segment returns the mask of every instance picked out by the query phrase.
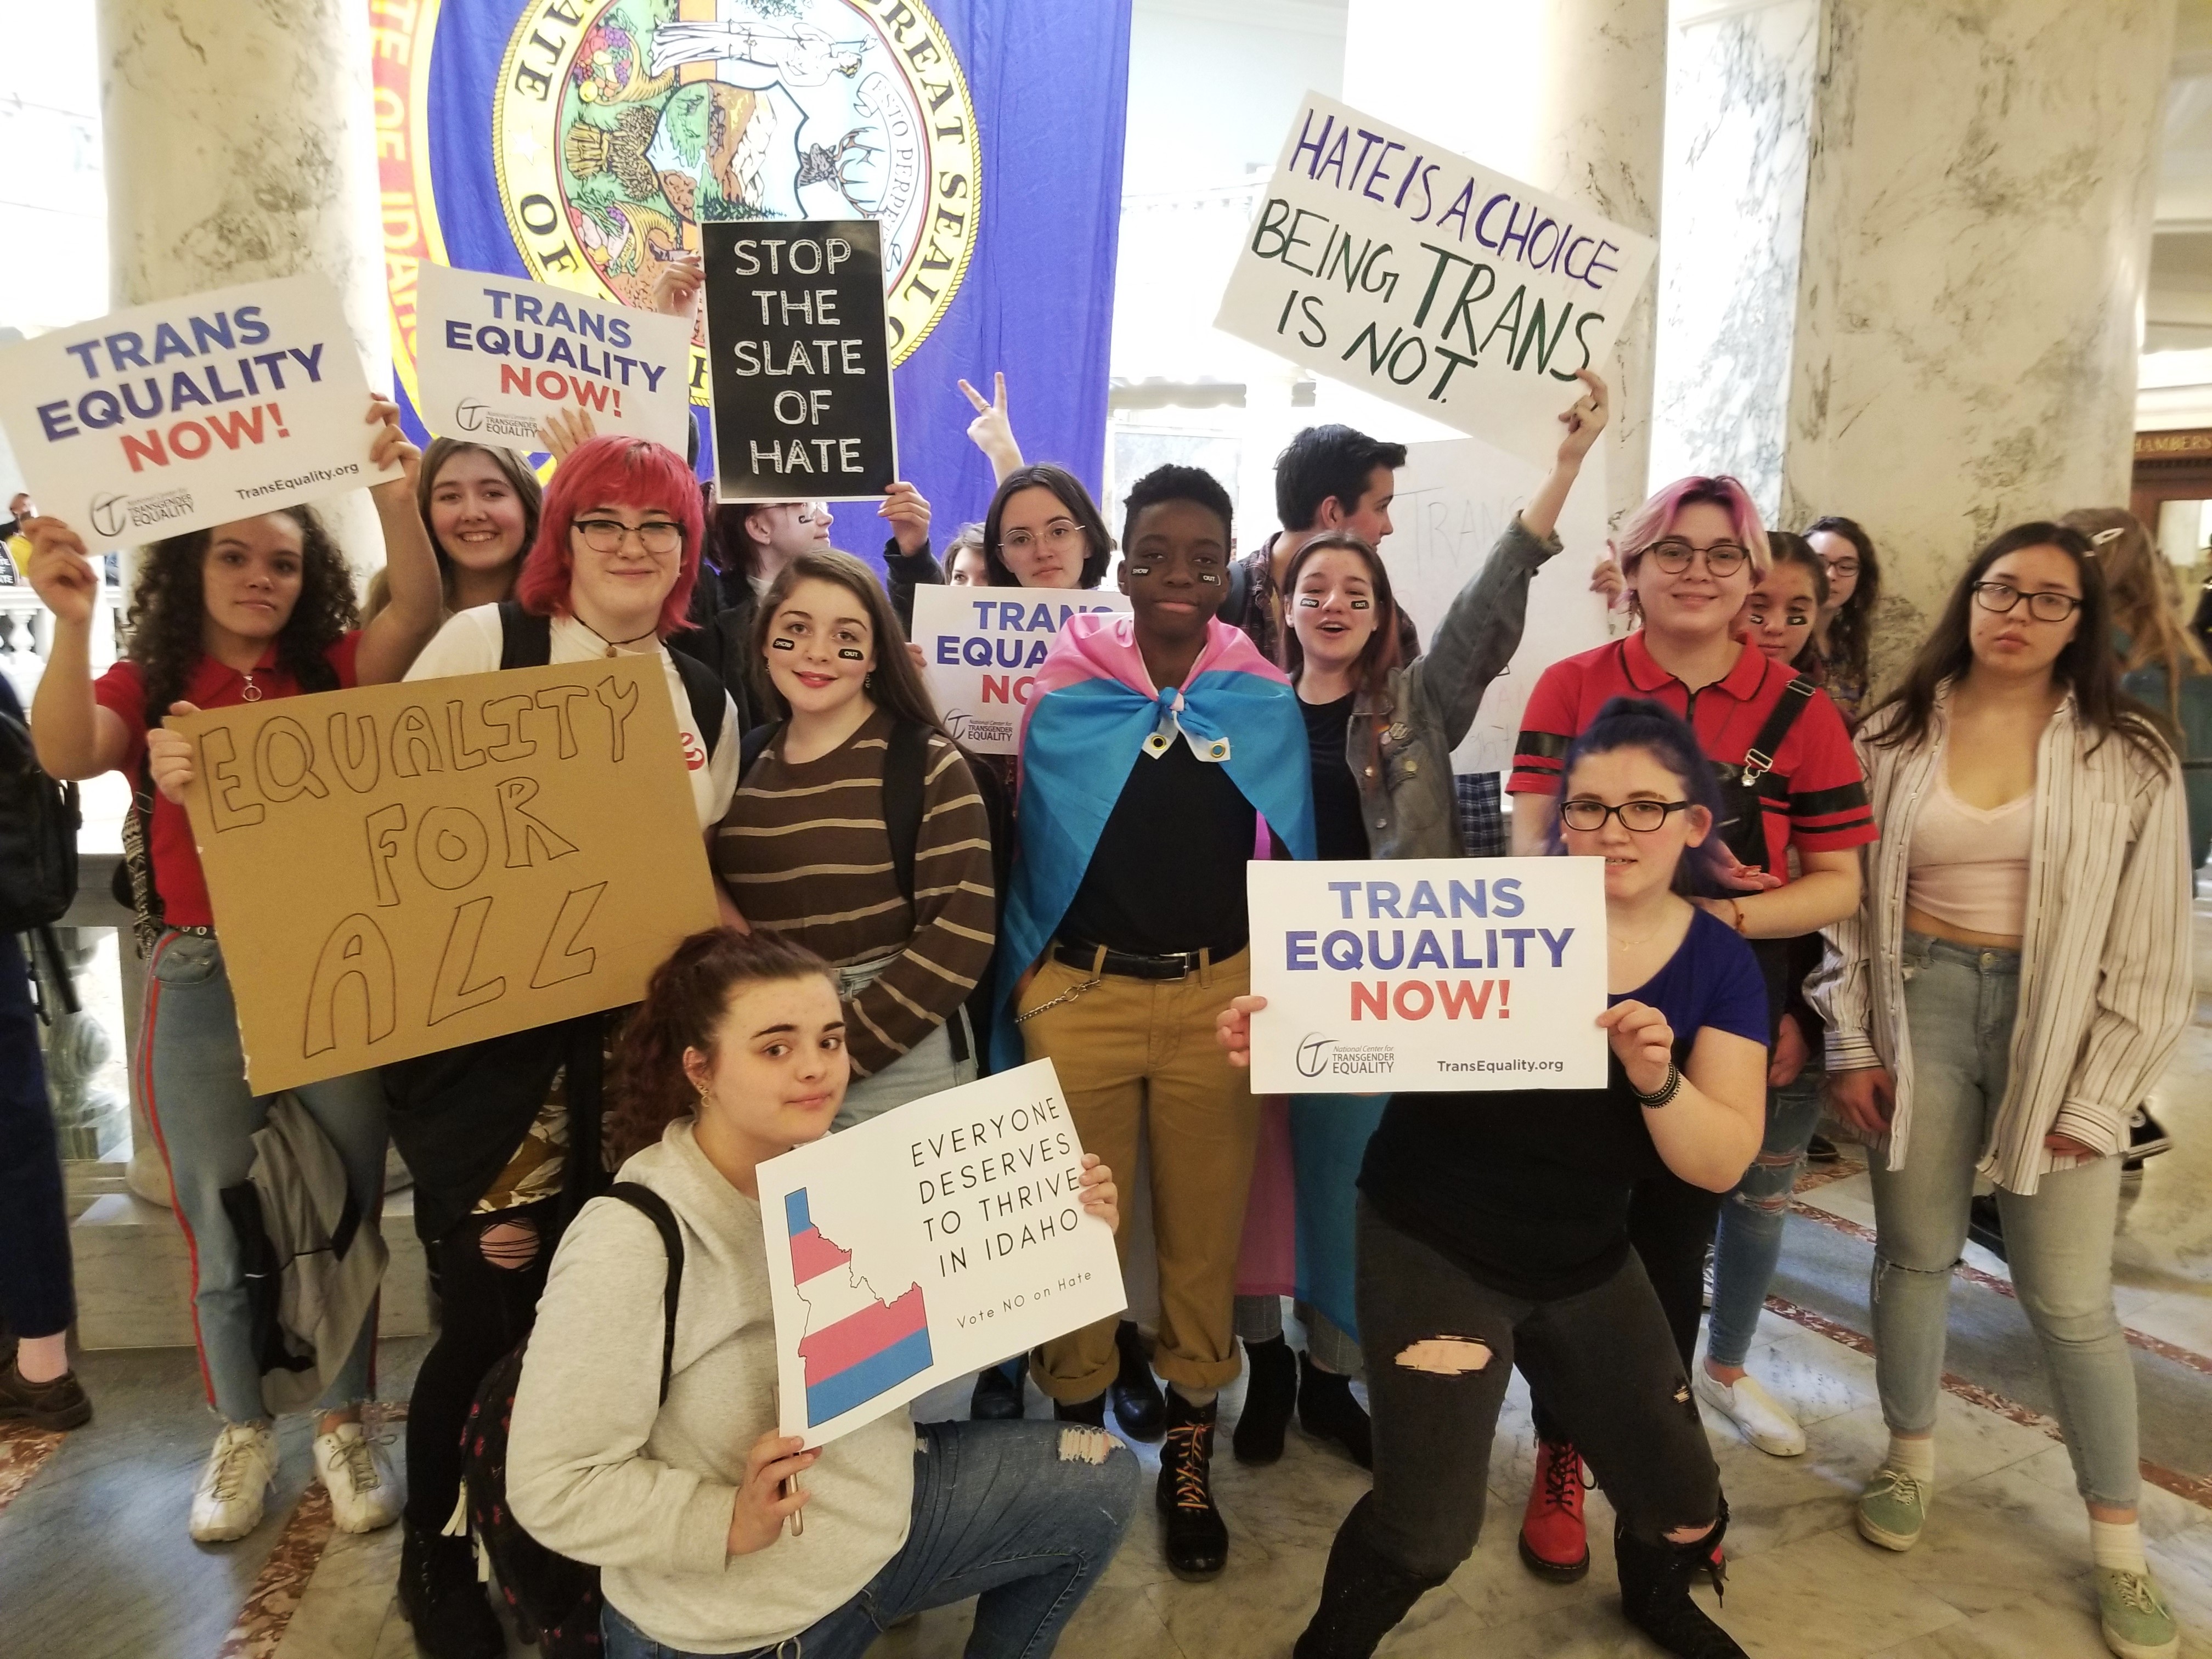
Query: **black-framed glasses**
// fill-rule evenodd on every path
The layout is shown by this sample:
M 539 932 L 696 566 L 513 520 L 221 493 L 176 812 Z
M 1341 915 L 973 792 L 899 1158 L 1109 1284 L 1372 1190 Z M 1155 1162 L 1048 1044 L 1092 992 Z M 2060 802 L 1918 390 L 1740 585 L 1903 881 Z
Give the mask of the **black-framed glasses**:
M 580 535 L 587 546 L 596 552 L 609 554 L 619 552 L 634 532 L 648 555 L 665 556 L 681 548 L 684 534 L 681 524 L 659 520 L 633 526 L 614 519 L 593 518 L 572 520 L 572 528 Z
M 1831 576 L 1855 577 L 1861 569 L 1860 562 L 1855 557 L 1844 556 L 1822 560 L 1826 569 Z
M 1715 578 L 1725 579 L 1741 568 L 1751 556 L 1748 549 L 1740 544 L 1723 540 L 1701 549 L 1680 538 L 1665 538 L 1644 550 L 1664 574 L 1680 574 L 1688 570 L 1694 558 L 1702 557 L 1707 572 Z
M 2024 599 L 2034 620 L 2056 623 L 2065 621 L 2081 607 L 2082 600 L 2072 595 L 2051 591 L 2024 592 L 2005 581 L 1986 580 L 1975 584 L 1972 590 L 1976 602 L 1982 609 L 1998 614 L 2010 613 Z
M 1692 804 L 1686 800 L 1666 802 L 1638 799 L 1611 806 L 1593 799 L 1578 798 L 1564 802 L 1559 809 L 1561 819 L 1567 827 L 1584 833 L 1601 830 L 1608 818 L 1617 816 L 1624 829 L 1635 833 L 1649 833 L 1659 830 L 1672 813 L 1688 809 Z

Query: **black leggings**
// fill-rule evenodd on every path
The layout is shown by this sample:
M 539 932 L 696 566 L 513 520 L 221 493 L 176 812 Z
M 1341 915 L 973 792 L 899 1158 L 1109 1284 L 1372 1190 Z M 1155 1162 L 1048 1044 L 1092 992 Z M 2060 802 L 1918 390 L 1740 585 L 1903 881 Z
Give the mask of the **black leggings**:
M 1709 1527 L 1719 1513 L 1718 1474 L 1662 1311 L 1639 1261 L 1632 1255 L 1610 1280 L 1580 1295 L 1535 1304 L 1484 1286 L 1444 1257 L 1386 1221 L 1363 1198 L 1358 1217 L 1358 1311 L 1374 1425 L 1374 1491 L 1366 1528 L 1375 1548 L 1412 1577 L 1440 1582 L 1472 1553 L 1482 1524 L 1494 1428 L 1512 1368 L 1517 1364 L 1553 1402 L 1630 1532 L 1650 1543 L 1686 1527 Z
M 454 1510 L 463 1473 L 463 1430 L 477 1390 L 491 1367 L 528 1334 L 547 1279 L 557 1199 L 504 1210 L 471 1214 L 435 1242 L 433 1250 L 440 1300 L 440 1335 L 418 1370 L 407 1421 L 408 1522 L 434 1534 L 446 1525 Z

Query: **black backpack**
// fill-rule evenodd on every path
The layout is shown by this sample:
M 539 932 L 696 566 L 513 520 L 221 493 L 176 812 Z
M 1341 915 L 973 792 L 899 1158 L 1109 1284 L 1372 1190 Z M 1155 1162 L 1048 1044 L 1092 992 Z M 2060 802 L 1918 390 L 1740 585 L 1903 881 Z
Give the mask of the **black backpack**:
M 500 601 L 498 607 L 501 632 L 501 670 L 546 665 L 550 660 L 550 617 L 532 615 L 514 599 Z M 726 693 L 720 678 L 711 667 L 683 652 L 668 653 L 684 683 L 695 725 L 711 753 L 720 744 L 723 726 L 723 704 Z
M 541 1659 L 586 1659 L 601 1652 L 599 1569 L 556 1553 L 537 1540 L 516 1522 L 507 1504 L 507 1463 L 513 1411 L 527 1346 L 527 1337 L 492 1367 L 478 1388 L 463 1432 L 464 1492 L 470 1525 L 492 1565 L 500 1588 L 526 1642 L 536 1643 Z M 665 1405 L 669 1390 L 685 1249 L 673 1212 L 660 1194 L 638 1182 L 616 1182 L 609 1194 L 646 1214 L 659 1232 L 668 1257 L 659 1398 Z
M 1764 868 L 1771 860 L 1765 830 L 1765 800 L 1774 799 L 1786 806 L 1790 778 L 1774 771 L 1775 757 L 1816 690 L 1809 678 L 1800 674 L 1784 686 L 1781 696 L 1757 732 L 1741 763 L 1712 762 L 1724 812 L 1718 831 L 1724 844 L 1743 865 Z
M 78 787 L 54 781 L 39 764 L 29 729 L 10 690 L 0 708 L 0 933 L 32 933 L 45 952 L 70 1012 L 77 1011 L 70 976 L 52 929 L 73 903 L 78 884 L 76 835 L 81 821 Z

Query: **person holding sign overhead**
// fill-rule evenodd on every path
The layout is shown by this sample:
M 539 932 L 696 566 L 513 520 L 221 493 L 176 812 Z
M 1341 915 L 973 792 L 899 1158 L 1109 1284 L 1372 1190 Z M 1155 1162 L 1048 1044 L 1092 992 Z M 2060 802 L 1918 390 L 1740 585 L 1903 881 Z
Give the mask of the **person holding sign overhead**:
M 1607 392 L 1602 380 L 1584 370 L 1583 396 L 1559 417 L 1565 430 L 1552 471 L 1447 611 L 1428 654 L 1401 659 L 1404 636 L 1387 570 L 1370 542 L 1349 532 L 1328 531 L 1308 539 L 1288 559 L 1284 580 L 1289 626 L 1282 647 L 1306 725 L 1320 859 L 1457 858 L 1462 851 L 1456 824 L 1450 756 L 1471 727 L 1484 695 L 1520 644 L 1530 579 L 1559 546 L 1554 526 L 1586 455 L 1607 421 Z M 1361 1363 L 1353 1303 L 1354 1183 L 1364 1150 L 1383 1112 L 1383 1096 L 1300 1094 L 1288 1100 L 1296 1182 L 1299 1311 L 1310 1346 L 1294 1362 L 1283 1337 L 1279 1297 L 1239 1296 L 1236 1312 L 1252 1373 L 1232 1444 L 1241 1462 L 1268 1462 L 1279 1455 L 1294 1401 L 1306 1431 L 1340 1441 L 1362 1466 L 1372 1466 L 1369 1422 L 1347 1386 Z
M 188 1529 L 204 1543 L 239 1539 L 258 1526 L 277 1466 L 277 1446 L 254 1332 L 240 1236 L 224 1205 L 224 1191 L 246 1182 L 275 1099 L 249 1090 L 228 979 L 184 799 L 196 769 L 191 743 L 161 726 L 164 715 L 399 679 L 442 615 L 438 566 L 416 507 L 419 454 L 400 433 L 395 405 L 371 399 L 367 462 L 403 470 L 370 490 L 384 529 L 392 602 L 362 627 L 347 560 L 311 507 L 296 506 L 172 538 L 146 550 L 133 595 L 129 653 L 94 683 L 88 658 L 101 576 L 76 529 L 53 517 L 32 520 L 32 583 L 55 617 L 52 648 L 33 701 L 33 732 L 41 766 L 58 779 L 85 779 L 115 769 L 135 780 L 135 805 L 125 834 L 149 981 L 138 1046 L 146 1112 L 167 1170 L 193 1265 L 195 1332 L 204 1388 L 223 1425 L 194 1490 Z M 349 1354 L 317 1354 L 313 1375 L 323 1383 L 313 1455 L 338 1527 L 358 1533 L 389 1524 L 399 1514 L 400 1490 L 380 1447 L 363 1436 L 360 1407 L 369 1393 L 374 1319 L 370 1307 Z M 292 1092 L 343 1163 L 349 1194 L 372 1229 L 381 1200 L 386 1129 L 384 1095 L 373 1073 L 306 1084 Z
M 830 1132 L 849 1077 L 848 1007 L 829 965 L 789 938 L 723 930 L 693 935 L 657 971 L 619 1048 L 611 1135 L 623 1181 L 647 1187 L 670 1210 L 684 1249 L 679 1281 L 656 1223 L 617 1197 L 590 1204 L 561 1243 L 514 1404 L 507 1491 L 515 1519 L 544 1545 L 599 1568 L 607 1659 L 751 1654 L 788 1646 L 810 1659 L 859 1659 L 888 1626 L 922 1609 L 977 1596 L 969 1652 L 1046 1656 L 1110 1561 L 1135 1506 L 1137 1462 L 1124 1445 L 1100 1431 L 1037 1423 L 915 1423 L 896 1408 L 813 1450 L 778 1433 L 778 1350 L 759 1194 L 761 1164 Z M 1087 1153 L 1080 1178 L 1084 1210 L 1119 1224 L 1112 1170 Z
M 1398 1094 L 1365 1152 L 1358 1214 L 1358 1310 L 1375 1426 L 1375 1482 L 1337 1532 L 1317 1611 L 1295 1647 L 1296 1659 L 1365 1659 L 1427 1590 L 1442 1584 L 1472 1551 L 1480 1531 L 1496 1419 L 1515 1364 L 1550 1401 L 1591 1464 L 1619 1516 L 1613 1544 L 1626 1617 L 1669 1654 L 1727 1659 L 1743 1651 L 1692 1602 L 1687 1590 L 1727 1529 L 1717 1474 L 1661 1301 L 1630 1242 L 1630 1205 L 1638 1183 L 1662 1171 L 1716 1194 L 1735 1185 L 1760 1140 L 1767 1011 L 1763 978 L 1747 944 L 1692 898 L 1720 891 L 1719 799 L 1711 769 L 1687 725 L 1659 704 L 1626 697 L 1609 700 L 1561 757 L 1563 803 L 1549 851 L 1605 860 L 1611 1060 L 1604 1089 Z M 1265 1000 L 1245 996 L 1219 1018 L 1219 1036 L 1234 1060 L 1249 1060 L 1250 1017 Z
M 1735 630 L 1746 601 L 1771 565 L 1766 536 L 1753 502 L 1735 478 L 1688 477 L 1659 490 L 1620 526 L 1619 565 L 1644 623 L 1639 631 L 1553 664 L 1540 676 L 1525 709 L 1512 775 L 1514 851 L 1540 851 L 1556 820 L 1562 756 L 1614 696 L 1649 696 L 1689 720 L 1717 772 L 1723 809 L 1715 834 L 1732 859 L 1731 891 L 1698 901 L 1753 945 L 1769 986 L 1770 1042 L 1783 1010 L 1790 939 L 1841 918 L 1859 901 L 1858 848 L 1876 838 L 1863 775 L 1836 709 L 1810 680 L 1767 657 Z M 1703 1302 L 1702 1267 L 1723 1199 L 1662 1170 L 1638 1187 L 1630 1233 L 1668 1315 L 1686 1370 L 1692 1362 Z M 1587 1570 L 1579 1460 L 1537 1389 L 1538 1470 L 1522 1526 L 1522 1560 L 1540 1576 L 1573 1579 Z M 1787 1409 L 1741 1369 L 1713 1360 L 1700 1368 L 1699 1395 L 1764 1445 L 1784 1447 L 1801 1432 Z M 1811 1124 L 1784 1114 L 1761 1156 L 1793 1164 Z
M 432 440 L 421 465 L 417 505 L 428 530 L 442 579 L 446 611 L 449 614 L 509 598 L 524 557 L 534 541 L 544 495 L 541 483 L 523 457 L 510 449 L 441 437 Z M 363 607 L 365 616 L 373 618 L 390 602 L 389 575 L 382 569 L 371 578 Z
M 1259 1130 L 1259 1103 L 1209 1041 L 1214 1013 L 1250 984 L 1244 869 L 1265 829 L 1296 857 L 1313 856 L 1313 818 L 1305 735 L 1288 678 L 1214 614 L 1227 588 L 1232 507 L 1221 484 L 1200 470 L 1170 465 L 1139 478 L 1128 496 L 1121 582 L 1133 611 L 1071 617 L 1038 668 L 1024 738 L 1018 851 L 1003 929 L 995 1057 L 1002 1066 L 1049 1057 L 1057 1065 L 1082 1141 L 1121 1168 L 1133 1165 L 1141 1127 L 1149 1127 L 1162 1312 L 1155 1366 L 1170 1387 L 1157 1501 L 1165 1518 L 1165 1555 L 1178 1577 L 1209 1579 L 1225 1568 L 1229 1540 L 1209 1485 L 1217 1393 L 1239 1372 L 1232 1315 L 1237 1258 Z M 1065 1420 L 1100 1424 L 1117 1370 L 1116 1319 L 1103 1320 L 1042 1346 L 1031 1373 Z
M 608 1017 L 591 1014 L 403 1060 L 384 1067 L 394 1141 L 416 1180 L 416 1227 L 440 1267 L 440 1337 L 418 1369 L 406 1430 L 409 1485 L 398 1598 L 421 1647 L 434 1659 L 489 1659 L 505 1643 L 477 1577 L 469 1540 L 442 1535 L 462 1479 L 462 1428 L 483 1376 L 530 1331 L 556 1238 L 604 1181 L 599 1135 Z M 680 455 L 644 439 L 606 434 L 579 444 L 556 471 L 512 599 L 475 606 L 453 617 L 412 666 L 410 681 L 630 654 L 658 659 L 675 718 L 698 830 L 703 835 L 726 808 L 736 782 L 739 740 L 735 708 L 709 670 L 669 650 L 700 571 L 701 520 L 697 489 Z

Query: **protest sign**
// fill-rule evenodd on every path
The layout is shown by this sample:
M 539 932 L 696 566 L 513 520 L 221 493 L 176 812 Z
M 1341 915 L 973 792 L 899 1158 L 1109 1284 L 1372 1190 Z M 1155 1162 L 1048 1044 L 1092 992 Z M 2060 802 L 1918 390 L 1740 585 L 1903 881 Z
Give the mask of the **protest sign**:
M 169 719 L 197 750 L 187 805 L 232 982 L 250 1085 L 260 1094 L 629 1003 L 641 997 L 648 975 L 688 933 L 716 925 L 717 911 L 665 674 L 659 657 L 627 656 L 271 700 Z
M 688 321 L 553 286 L 425 263 L 419 272 L 416 407 L 433 434 L 534 451 L 539 448 L 538 424 L 552 415 L 577 410 L 589 416 L 598 433 L 631 434 L 684 453 L 690 422 L 689 373 L 692 331 Z
M 702 226 L 708 346 L 718 493 L 721 501 L 858 500 L 881 497 L 898 476 L 879 225 L 872 220 L 745 220 L 709 222 Z
M 1279 163 L 1225 290 L 1216 325 L 1229 333 L 1541 464 L 1557 450 L 1562 394 L 1579 368 L 1602 366 L 1656 254 L 1656 243 L 1584 207 L 1553 197 L 1326 97 L 1310 92 L 1294 117 Z
M 169 537 L 399 477 L 397 464 L 380 472 L 368 460 L 375 429 L 367 423 L 368 386 L 335 289 L 322 277 L 301 275 L 134 307 L 0 349 L 0 418 L 29 489 L 45 510 L 71 522 L 97 544 Z
M 1112 1229 L 1079 1207 L 1080 1144 L 1051 1061 L 1042 1060 L 914 1102 L 759 1165 L 757 1176 L 776 1328 L 781 1431 L 815 1447 L 836 1438 L 935 1387 L 1121 1310 L 1126 1305 Z
M 1562 858 L 1302 862 L 1255 861 L 1248 866 L 1252 990 L 1269 1002 L 1251 1021 L 1252 1086 L 1255 1093 L 1353 1093 L 1603 1087 L 1607 1041 L 1594 1022 L 1607 1006 L 1607 938 L 1602 860 Z
M 915 588 L 911 640 L 923 653 L 926 678 L 950 733 L 975 754 L 1008 754 L 1018 752 L 1024 717 L 1032 697 L 1035 672 L 1058 631 L 1072 614 L 1097 611 L 1129 612 L 1132 605 L 1127 595 L 1107 591 L 985 588 L 925 585 Z

